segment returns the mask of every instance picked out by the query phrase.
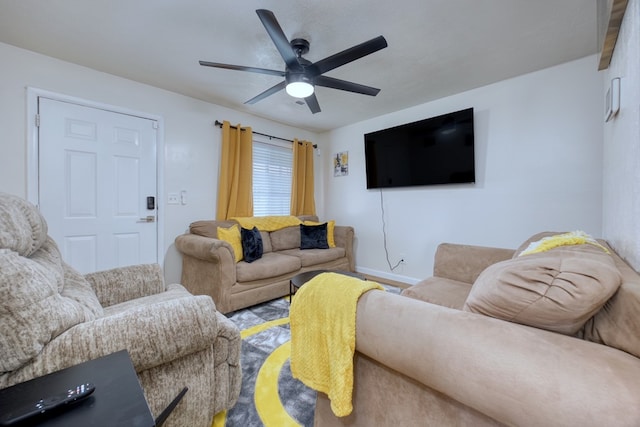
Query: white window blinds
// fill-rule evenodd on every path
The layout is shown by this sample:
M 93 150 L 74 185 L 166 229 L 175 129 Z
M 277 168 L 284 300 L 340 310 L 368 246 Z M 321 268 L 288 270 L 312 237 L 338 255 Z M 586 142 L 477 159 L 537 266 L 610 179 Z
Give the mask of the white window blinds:
M 254 216 L 285 215 L 290 215 L 290 205 L 293 157 L 291 144 L 264 143 L 254 139 L 253 144 L 253 194 Z

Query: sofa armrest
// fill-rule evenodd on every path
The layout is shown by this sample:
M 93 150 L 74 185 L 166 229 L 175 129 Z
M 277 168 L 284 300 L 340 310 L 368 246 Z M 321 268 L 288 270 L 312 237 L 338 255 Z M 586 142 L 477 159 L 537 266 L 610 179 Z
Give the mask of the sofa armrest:
M 88 281 L 96 294 L 101 305 L 106 307 L 134 299 L 163 292 L 166 289 L 162 269 L 158 264 L 144 264 L 117 268 L 88 274 L 84 276 Z
M 215 352 L 215 361 L 216 367 L 219 363 L 223 362 L 233 366 L 240 365 L 241 339 L 240 331 L 238 328 L 229 318 L 217 311 L 217 324 L 218 328 Z
M 640 360 L 626 353 L 601 345 L 472 313 L 460 311 L 384 292 L 371 291 L 362 296 L 357 306 L 356 350 L 370 358 L 506 425 L 567 425 L 596 426 L 609 425 L 613 422 L 618 426 L 637 425 L 640 415 Z
M 355 262 L 353 250 L 354 233 L 354 228 L 351 226 L 340 226 L 336 225 L 334 228 L 334 240 L 337 247 L 345 248 L 346 256 L 349 261 L 350 271 L 355 271 Z
M 183 234 L 175 238 L 176 247 L 181 253 L 204 261 L 217 262 L 225 262 L 224 256 L 217 251 L 226 251 L 232 258 L 230 259 L 234 260 L 234 254 L 233 249 L 228 242 L 214 238 L 193 234 Z
M 182 234 L 175 239 L 176 248 L 182 255 L 182 268 L 181 283 L 193 294 L 212 296 L 220 312 L 225 313 L 230 309 L 229 297 L 231 293 L 230 288 L 237 282 L 236 271 L 236 264 L 233 249 L 229 243 L 218 239 L 192 234 Z
M 473 284 L 479 275 L 484 269 L 493 264 L 511 258 L 515 251 L 511 249 L 495 248 L 489 247 L 457 244 L 445 243 L 441 243 L 437 248 L 434 261 L 434 276 L 441 277 L 458 281 Z
M 187 296 L 167 301 L 163 301 L 132 308 L 119 313 L 76 325 L 47 344 L 32 366 L 47 366 L 46 372 L 64 368 L 91 359 L 97 358 L 127 348 L 137 373 L 172 361 L 212 346 L 218 335 L 218 326 L 215 306 L 211 298 L 204 296 Z

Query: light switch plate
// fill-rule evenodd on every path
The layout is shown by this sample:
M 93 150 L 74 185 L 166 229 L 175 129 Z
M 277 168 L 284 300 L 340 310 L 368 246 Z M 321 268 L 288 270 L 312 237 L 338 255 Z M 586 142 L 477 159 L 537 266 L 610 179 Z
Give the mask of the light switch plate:
M 168 204 L 180 204 L 180 197 L 178 193 L 168 193 Z
M 611 80 L 611 85 L 606 94 L 605 105 L 605 122 L 609 122 L 618 112 L 620 108 L 620 78 L 615 78 Z

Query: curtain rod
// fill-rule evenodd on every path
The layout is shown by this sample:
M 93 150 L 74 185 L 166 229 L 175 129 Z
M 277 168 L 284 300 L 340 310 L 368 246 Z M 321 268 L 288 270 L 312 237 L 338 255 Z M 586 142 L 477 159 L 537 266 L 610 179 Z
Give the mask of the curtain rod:
M 288 139 L 279 137 L 266 134 L 254 131 L 252 133 L 267 137 L 271 139 L 277 139 L 293 143 L 295 141 Z M 223 123 L 216 119 L 215 124 L 215 125 L 221 128 L 222 128 Z M 236 126 L 230 125 L 231 128 L 236 129 L 238 128 Z M 317 144 L 313 144 L 313 148 L 317 148 Z M 302 141 L 297 143 L 302 144 Z M 242 128 L 241 128 L 241 130 L 246 130 Z

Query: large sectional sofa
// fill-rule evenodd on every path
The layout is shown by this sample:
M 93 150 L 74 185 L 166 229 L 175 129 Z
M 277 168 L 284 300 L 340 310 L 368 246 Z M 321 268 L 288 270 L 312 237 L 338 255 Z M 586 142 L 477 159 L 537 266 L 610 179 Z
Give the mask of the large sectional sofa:
M 603 241 L 596 241 L 611 253 L 593 244 L 566 246 L 518 257 L 530 243 L 558 234 L 544 233 L 533 237 L 516 250 L 444 243 L 437 248 L 433 276 L 407 289 L 400 295 L 377 291 L 368 292 L 359 299 L 357 309 L 353 402 L 353 413 L 340 419 L 333 414 L 327 396 L 319 392 L 315 415 L 316 426 L 605 426 L 640 426 L 640 276 Z
M 354 271 L 355 265 L 353 252 L 354 232 L 353 227 L 336 225 L 332 227 L 335 246 L 327 249 L 301 249 L 301 234 L 299 225 L 288 226 L 274 231 L 260 231 L 263 247 L 263 254 L 261 258 L 250 263 L 243 260 L 235 262 L 233 245 L 218 238 L 218 228 L 227 229 L 241 224 L 233 220 L 226 221 L 202 220 L 190 224 L 189 232 L 177 237 L 175 241 L 176 247 L 182 256 L 182 271 L 181 282 L 191 293 L 212 296 L 218 311 L 226 313 L 287 295 L 291 278 L 299 273 L 320 269 Z M 318 216 L 299 216 L 300 221 L 318 223 Z

